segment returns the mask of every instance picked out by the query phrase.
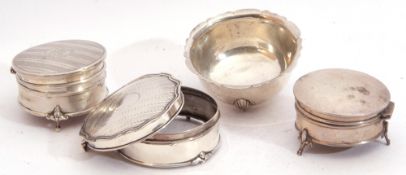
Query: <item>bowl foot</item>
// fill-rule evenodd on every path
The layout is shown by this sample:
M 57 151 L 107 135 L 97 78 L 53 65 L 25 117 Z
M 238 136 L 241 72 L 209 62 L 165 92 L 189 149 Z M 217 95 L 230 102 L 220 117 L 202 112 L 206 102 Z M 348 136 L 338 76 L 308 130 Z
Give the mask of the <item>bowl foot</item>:
M 242 99 L 236 99 L 233 104 L 239 109 L 243 111 L 246 111 L 250 106 L 254 104 L 255 103 L 253 103 L 250 101 L 246 99 L 240 98 Z

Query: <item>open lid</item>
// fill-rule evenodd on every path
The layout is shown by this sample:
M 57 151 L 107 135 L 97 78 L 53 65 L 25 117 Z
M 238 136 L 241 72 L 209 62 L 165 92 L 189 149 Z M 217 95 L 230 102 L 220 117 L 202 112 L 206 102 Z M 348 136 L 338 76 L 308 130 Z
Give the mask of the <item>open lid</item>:
M 62 84 L 81 80 L 93 75 L 101 70 L 104 65 L 102 64 L 105 58 L 106 52 L 104 47 L 96 42 L 84 40 L 63 40 L 61 41 L 55 41 L 35 46 L 23 51 L 15 56 L 12 63 L 12 72 L 17 74 L 24 81 L 35 84 Z
M 375 78 L 367 74 L 356 71 L 344 69 L 324 69 L 309 73 L 303 76 L 296 81 L 293 91 L 297 101 L 298 105 L 308 112 L 322 118 L 335 121 L 351 122 L 362 121 L 375 117 L 387 107 L 390 103 L 390 94 L 385 85 Z
M 89 148 L 99 151 L 104 151 L 117 150 L 122 148 L 129 144 L 145 139 L 165 126 L 178 114 L 183 106 L 184 100 L 181 88 L 180 81 L 167 74 L 149 74 L 136 79 L 121 88 L 109 96 L 102 102 L 87 116 L 81 129 L 80 134 L 84 139 Z

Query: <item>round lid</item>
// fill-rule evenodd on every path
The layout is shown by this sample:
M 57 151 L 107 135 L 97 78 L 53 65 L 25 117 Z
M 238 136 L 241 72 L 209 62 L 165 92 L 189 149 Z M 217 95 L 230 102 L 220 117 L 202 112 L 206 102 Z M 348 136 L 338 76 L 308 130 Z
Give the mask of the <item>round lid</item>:
M 390 93 L 384 84 L 370 75 L 356 71 L 344 69 L 323 69 L 306 74 L 297 80 L 293 89 L 294 94 L 299 105 L 307 111 L 322 118 L 335 121 L 360 121 L 375 117 L 380 112 L 386 108 L 390 102 Z
M 13 70 L 19 74 L 37 76 L 54 76 L 70 74 L 93 67 L 104 60 L 106 52 L 104 47 L 96 42 L 83 40 L 64 40 L 62 41 L 57 41 L 38 45 L 23 51 L 14 57 L 12 64 Z
M 102 102 L 87 116 L 81 129 L 80 134 L 87 143 L 87 146 L 93 149 L 101 151 L 118 150 L 131 143 L 139 141 L 144 139 L 156 132 L 168 124 L 180 111 L 183 105 L 184 101 L 181 91 L 180 81 L 175 79 L 168 74 L 150 74 L 141 77 L 127 84 L 109 96 Z

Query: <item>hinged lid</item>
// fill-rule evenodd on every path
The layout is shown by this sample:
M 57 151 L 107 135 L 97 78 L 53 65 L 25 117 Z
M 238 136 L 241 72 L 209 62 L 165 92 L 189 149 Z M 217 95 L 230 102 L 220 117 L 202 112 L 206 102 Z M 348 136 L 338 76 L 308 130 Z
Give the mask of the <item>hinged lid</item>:
M 373 77 L 364 73 L 356 71 L 344 69 L 324 69 L 309 73 L 299 78 L 295 84 L 293 89 L 297 102 L 303 109 L 312 114 L 322 118 L 334 121 L 353 122 L 366 120 L 378 116 L 390 103 L 390 94 L 385 85 Z
M 118 150 L 131 143 L 142 140 L 161 129 L 175 117 L 180 111 L 184 103 L 184 99 L 181 90 L 180 81 L 167 74 L 150 74 L 141 77 L 129 83 L 109 96 L 102 102 L 87 116 L 80 132 L 80 134 L 87 143 L 87 146 L 95 150 L 101 151 Z
M 103 46 L 95 42 L 83 40 L 65 40 L 61 41 L 57 41 L 38 45 L 23 51 L 14 57 L 12 64 L 12 72 L 17 74 L 24 81 L 36 84 L 59 84 L 72 82 L 81 80 L 97 73 L 104 67 L 103 62 L 106 52 Z

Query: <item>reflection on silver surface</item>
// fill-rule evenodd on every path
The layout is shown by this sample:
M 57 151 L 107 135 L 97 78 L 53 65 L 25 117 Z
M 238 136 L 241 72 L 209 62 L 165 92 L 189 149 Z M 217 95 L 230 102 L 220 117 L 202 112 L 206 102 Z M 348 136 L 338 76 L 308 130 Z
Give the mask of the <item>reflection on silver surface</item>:
M 219 127 L 219 120 L 220 114 L 217 108 L 216 102 L 209 96 L 197 90 L 186 87 L 182 87 L 182 93 L 184 94 L 185 100 L 184 105 L 180 113 L 181 116 L 186 116 L 185 122 L 191 122 L 195 127 L 184 130 L 178 130 L 182 128 L 168 128 L 175 126 L 170 124 L 164 128 L 164 131 L 161 130 L 144 141 L 131 144 L 119 151 L 124 157 L 132 162 L 142 165 L 152 167 L 166 168 L 177 167 L 192 165 L 203 163 L 209 159 L 219 147 L 220 142 Z M 176 130 L 176 132 L 167 132 Z
M 58 41 L 42 44 L 23 51 L 14 57 L 13 61 L 12 68 L 23 81 L 35 84 L 60 84 L 78 81 L 99 72 L 104 62 L 106 52 L 103 46 L 95 42 L 83 40 L 64 40 L 62 41 Z
M 91 149 L 97 151 L 113 151 L 118 150 L 121 155 L 130 161 L 141 165 L 153 167 L 166 168 L 200 164 L 209 159 L 219 146 L 220 136 L 218 131 L 220 114 L 217 107 L 217 103 L 208 95 L 200 91 L 190 88 L 184 87 L 180 87 L 180 82 L 172 77 L 168 74 L 150 74 L 141 77 L 129 83 L 108 97 L 94 110 L 90 113 L 82 127 L 80 134 L 84 138 L 83 146 L 86 150 Z
M 192 118 L 187 115 L 185 115 L 179 114 L 175 119 L 170 122 L 167 126 L 159 131 L 159 133 L 166 134 L 174 134 L 183 132 L 194 128 L 204 123 L 203 121 Z
M 65 40 L 47 43 L 33 47 L 23 51 L 14 57 L 12 65 L 11 73 L 16 74 L 16 78 L 19 86 L 19 95 L 18 99 L 20 104 L 24 110 L 35 116 L 42 117 L 56 122 L 56 129 L 60 129 L 60 121 L 66 120 L 72 117 L 84 115 L 100 102 L 109 93 L 104 83 L 106 76 L 104 60 L 105 58 L 105 51 L 104 47 L 97 43 L 91 41 L 79 40 Z
M 300 156 L 306 146 L 310 146 L 314 143 L 336 147 L 349 147 L 370 142 L 379 137 L 384 137 L 389 146 L 390 141 L 387 135 L 388 125 L 387 119 L 391 117 L 394 107 L 394 103 L 390 101 L 390 94 L 386 86 L 376 79 L 364 73 L 345 69 L 323 69 L 306 74 L 297 80 L 293 89 L 296 99 L 296 114 L 297 112 L 296 126 L 300 133 L 301 145 L 298 151 Z
M 191 71 L 198 75 L 208 89 L 220 99 L 230 104 L 234 104 L 241 109 L 246 109 L 251 105 L 260 103 L 266 100 L 280 89 L 285 82 L 298 56 L 301 45 L 298 29 L 284 18 L 275 14 L 266 11 L 252 10 L 237 10 L 239 11 L 230 12 L 211 18 L 195 27 L 188 38 L 185 51 L 186 62 Z
M 145 138 L 151 134 L 154 133 L 171 121 L 179 112 L 179 108 L 183 105 L 183 98 L 180 89 L 180 82 L 167 74 L 149 74 L 136 79 L 115 92 L 109 96 L 92 111 L 87 117 L 80 132 L 81 136 L 88 142 L 88 146 L 96 150 L 110 150 L 119 148 L 131 143 Z

